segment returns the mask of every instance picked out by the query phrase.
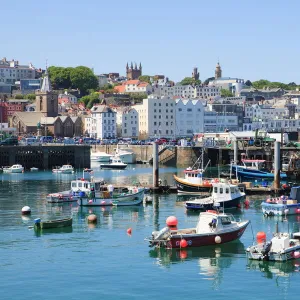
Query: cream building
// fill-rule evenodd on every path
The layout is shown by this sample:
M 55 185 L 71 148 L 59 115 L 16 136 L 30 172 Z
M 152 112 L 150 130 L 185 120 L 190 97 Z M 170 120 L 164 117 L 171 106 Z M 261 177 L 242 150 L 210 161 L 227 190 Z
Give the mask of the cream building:
M 152 95 L 145 99 L 144 99 L 142 104 L 136 105 L 132 107 L 138 112 L 139 118 L 139 138 L 143 139 L 150 138 L 157 138 L 161 137 L 170 138 L 174 137 L 175 133 L 176 126 L 175 121 L 175 110 L 176 102 L 172 98 L 168 97 L 159 97 Z
M 138 113 L 135 108 L 127 107 L 121 107 L 117 109 L 116 119 L 117 127 L 117 136 L 119 137 L 134 138 L 138 138 L 139 132 L 139 117 Z

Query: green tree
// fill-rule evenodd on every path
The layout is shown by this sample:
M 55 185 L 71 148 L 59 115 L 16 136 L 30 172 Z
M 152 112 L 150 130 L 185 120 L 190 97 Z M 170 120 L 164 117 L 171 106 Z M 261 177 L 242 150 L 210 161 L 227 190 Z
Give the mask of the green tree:
M 24 96 L 21 94 L 17 94 L 13 97 L 16 99 L 24 99 Z
M 180 83 L 183 85 L 199 85 L 201 84 L 201 80 L 195 80 L 194 78 L 190 77 L 185 77 Z
M 269 87 L 270 85 L 270 81 L 263 79 L 260 80 L 252 82 L 252 86 L 256 89 L 261 89 L 265 87 Z
M 248 79 L 245 83 L 246 86 L 251 87 L 252 86 L 252 82 L 249 80 Z
M 138 79 L 143 82 L 149 82 L 147 83 L 151 84 L 151 77 L 148 75 L 140 75 Z
M 97 89 L 98 87 L 98 80 L 96 76 L 95 76 L 90 68 L 82 66 L 78 66 L 80 67 L 73 68 L 70 72 L 70 76 L 71 86 L 73 88 L 78 88 L 81 92 L 82 94 L 86 94 L 89 89 Z
M 106 84 L 102 86 L 101 89 L 102 90 L 106 91 L 109 90 L 113 89 L 115 87 L 111 84 Z
M 70 73 L 73 68 L 67 68 L 52 66 L 51 65 L 48 69 L 48 71 L 52 86 L 55 89 L 68 89 L 71 87 L 70 74 Z
M 26 99 L 31 100 L 31 101 L 36 99 L 36 95 L 34 94 L 27 94 L 25 97 Z
M 100 103 L 100 97 L 99 99 L 100 93 L 96 92 L 94 93 L 93 93 L 89 95 L 84 96 L 79 99 L 79 102 L 84 103 L 85 107 L 88 107 L 86 108 L 90 109 L 92 108 L 94 104 Z
M 221 89 L 221 97 L 234 97 L 234 96 L 231 91 L 230 91 L 226 89 Z

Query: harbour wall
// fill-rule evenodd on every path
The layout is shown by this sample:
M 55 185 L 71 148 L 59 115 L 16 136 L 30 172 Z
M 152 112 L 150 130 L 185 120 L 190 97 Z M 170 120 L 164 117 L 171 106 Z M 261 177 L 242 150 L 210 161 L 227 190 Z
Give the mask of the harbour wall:
M 65 164 L 70 164 L 77 169 L 82 168 L 90 168 L 90 145 L 59 145 L 55 144 L 51 145 L 49 144 L 44 146 L 0 146 L 0 166 L 10 166 L 14 164 L 20 164 L 26 169 L 33 167 L 46 170 L 51 169 L 56 166 L 61 166 Z

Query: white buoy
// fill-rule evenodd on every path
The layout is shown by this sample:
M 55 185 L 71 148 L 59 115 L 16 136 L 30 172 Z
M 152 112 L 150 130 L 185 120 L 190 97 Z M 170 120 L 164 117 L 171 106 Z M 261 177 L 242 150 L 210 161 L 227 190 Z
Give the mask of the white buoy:
M 24 206 L 21 211 L 23 215 L 26 215 L 31 214 L 31 208 L 28 206 Z
M 216 236 L 215 238 L 215 242 L 218 244 L 221 243 L 221 237 L 220 236 Z

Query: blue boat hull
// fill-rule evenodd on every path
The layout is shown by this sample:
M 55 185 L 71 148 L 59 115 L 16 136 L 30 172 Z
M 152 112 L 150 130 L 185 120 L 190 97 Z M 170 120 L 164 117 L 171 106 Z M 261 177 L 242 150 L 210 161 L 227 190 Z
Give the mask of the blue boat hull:
M 265 216 L 282 216 L 300 214 L 300 203 L 292 204 L 273 204 L 265 202 L 263 202 L 262 205 L 262 211 Z
M 274 179 L 274 173 L 272 173 L 256 170 L 250 170 L 239 168 L 238 168 L 237 172 L 238 176 L 246 178 L 259 178 Z M 287 178 L 287 177 L 286 173 L 280 173 L 280 178 L 283 179 Z M 236 170 L 234 165 L 232 168 L 232 173 L 234 173 L 235 175 Z

